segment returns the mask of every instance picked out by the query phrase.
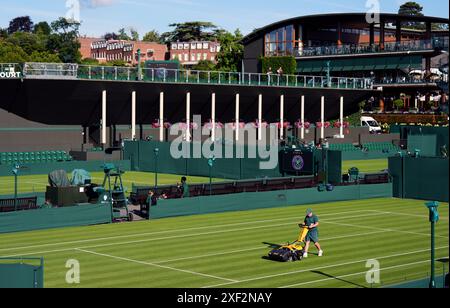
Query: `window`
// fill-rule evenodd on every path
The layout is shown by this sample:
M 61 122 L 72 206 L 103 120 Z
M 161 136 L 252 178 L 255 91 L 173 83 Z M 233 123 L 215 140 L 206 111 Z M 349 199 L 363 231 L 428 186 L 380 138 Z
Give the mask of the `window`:
M 185 62 L 189 61 L 189 56 L 186 52 L 186 54 L 184 54 L 184 61 L 187 61 Z
M 215 52 L 215 48 L 212 46 L 211 45 L 210 52 L 213 53 Z
M 202 49 L 202 43 L 197 43 L 197 49 L 200 49 L 198 50 Z
M 184 49 L 187 50 L 189 50 L 189 44 L 187 43 L 184 44 Z
M 191 61 L 195 61 L 195 54 L 191 54 Z
M 222 46 L 218 45 L 216 47 L 216 52 L 219 53 L 221 49 L 221 47 Z
M 202 57 L 202 54 L 201 53 L 197 53 L 197 61 L 200 61 Z
M 207 60 L 208 54 L 207 53 L 203 53 L 203 60 Z
M 178 44 L 178 48 L 176 49 L 182 50 L 183 48 L 183 44 Z
M 207 43 L 203 43 L 203 49 L 206 49 L 206 51 L 209 47 L 209 43 L 205 42 Z
M 191 48 L 192 50 L 196 50 L 197 46 L 197 44 L 195 43 L 191 43 Z
M 211 60 L 210 61 L 214 62 L 215 61 L 215 57 L 213 56 L 211 56 Z

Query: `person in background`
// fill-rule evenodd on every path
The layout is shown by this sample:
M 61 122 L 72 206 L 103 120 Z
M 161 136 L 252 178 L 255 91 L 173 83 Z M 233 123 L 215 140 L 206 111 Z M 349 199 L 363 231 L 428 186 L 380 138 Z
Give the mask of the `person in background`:
M 154 192 L 150 190 L 148 193 L 148 198 L 147 196 L 146 204 L 149 206 L 156 206 L 157 204 L 157 199 Z
M 182 177 L 181 180 L 181 184 L 179 185 L 179 189 L 181 193 L 181 198 L 189 198 L 190 196 L 189 185 L 187 183 L 187 179 L 186 177 Z
M 281 67 L 279 67 L 277 71 L 277 74 L 282 77 L 284 73 L 283 68 Z

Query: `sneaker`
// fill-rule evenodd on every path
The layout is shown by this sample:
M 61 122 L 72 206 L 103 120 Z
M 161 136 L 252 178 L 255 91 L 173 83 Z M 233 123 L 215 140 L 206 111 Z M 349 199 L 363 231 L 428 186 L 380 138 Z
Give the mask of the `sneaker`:
M 322 257 L 323 255 L 323 250 L 320 250 L 318 254 L 319 257 Z
M 303 258 L 308 258 L 308 253 L 305 252 L 303 255 Z

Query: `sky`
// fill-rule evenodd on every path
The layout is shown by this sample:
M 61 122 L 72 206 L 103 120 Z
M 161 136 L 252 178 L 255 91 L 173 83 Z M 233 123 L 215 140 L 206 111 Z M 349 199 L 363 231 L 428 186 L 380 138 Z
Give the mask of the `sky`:
M 229 31 L 233 31 L 238 28 L 246 35 L 255 29 L 283 19 L 312 14 L 355 12 L 367 12 L 366 2 L 379 1 L 381 12 L 388 13 L 397 13 L 399 6 L 407 0 L 38 0 L 0 0 L 0 28 L 7 28 L 10 20 L 18 16 L 30 16 L 35 23 L 42 21 L 50 22 L 60 17 L 65 17 L 70 9 L 65 6 L 71 3 L 80 3 L 79 17 L 82 22 L 79 34 L 98 38 L 108 32 L 115 32 L 122 27 L 128 29 L 132 27 L 137 29 L 141 37 L 148 31 L 155 29 L 161 33 L 170 30 L 169 24 L 190 21 L 209 21 Z M 416 2 L 424 6 L 424 15 L 449 18 L 449 2 L 444 0 L 420 0 Z

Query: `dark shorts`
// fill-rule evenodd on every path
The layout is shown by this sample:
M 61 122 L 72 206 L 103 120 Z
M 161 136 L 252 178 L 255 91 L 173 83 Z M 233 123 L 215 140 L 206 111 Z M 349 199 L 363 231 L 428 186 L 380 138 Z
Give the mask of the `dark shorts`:
M 319 241 L 319 235 L 317 230 L 315 228 L 314 230 L 310 230 L 307 235 L 305 240 L 307 241 L 305 242 L 309 242 L 318 243 Z

